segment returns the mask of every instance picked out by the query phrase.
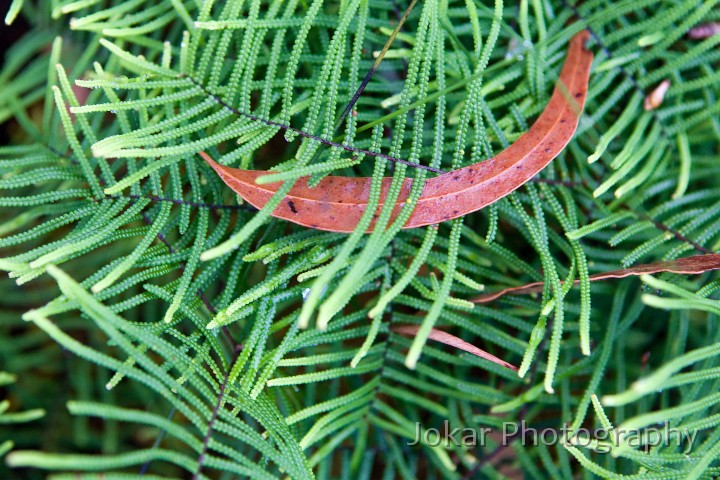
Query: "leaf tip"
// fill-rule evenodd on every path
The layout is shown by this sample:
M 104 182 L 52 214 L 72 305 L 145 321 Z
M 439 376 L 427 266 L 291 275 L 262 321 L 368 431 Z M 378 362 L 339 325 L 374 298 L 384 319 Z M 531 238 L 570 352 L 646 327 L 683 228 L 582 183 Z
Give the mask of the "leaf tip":
M 199 256 L 200 261 L 208 261 L 213 259 L 221 255 L 221 253 L 218 253 L 217 248 L 211 248 L 201 253 L 200 258 Z
M 406 358 L 404 363 L 407 368 L 411 370 L 415 370 L 417 365 L 417 357 L 408 355 Z

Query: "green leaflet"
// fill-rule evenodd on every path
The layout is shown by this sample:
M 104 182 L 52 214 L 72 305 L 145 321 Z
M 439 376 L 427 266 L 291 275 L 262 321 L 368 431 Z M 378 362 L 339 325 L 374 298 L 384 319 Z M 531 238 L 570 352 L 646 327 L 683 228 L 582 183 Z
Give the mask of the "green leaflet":
M 12 1 L 2 15 L 21 36 L 6 46 L 0 70 L 0 121 L 6 141 L 0 148 L 0 411 L 0 423 L 12 424 L 0 443 L 2 477 L 128 479 L 209 478 L 500 478 L 511 474 L 531 478 L 710 478 L 720 469 L 719 274 L 665 274 L 590 283 L 594 273 L 720 251 L 719 36 L 690 38 L 689 29 L 717 21 L 717 1 L 586 0 L 389 2 L 375 0 L 307 1 L 92 0 Z M 588 45 L 595 55 L 585 111 L 574 139 L 550 167 L 508 198 L 460 220 L 418 230 L 401 230 L 388 211 L 377 212 L 383 228 L 366 235 L 370 214 L 351 235 L 316 232 L 269 217 L 297 176 L 311 175 L 314 183 L 328 175 L 374 177 L 372 200 L 381 198 L 380 176 L 393 176 L 390 198 L 408 176 L 417 180 L 410 199 L 420 196 L 424 178 L 490 158 L 525 132 L 547 103 L 570 38 L 584 27 L 595 33 Z M 285 181 L 280 193 L 261 213 L 238 200 L 196 154 L 203 149 L 225 166 L 272 171 L 262 182 Z M 508 448 L 498 444 L 504 422 L 522 422 L 529 428 L 638 430 L 649 451 L 626 435 L 614 443 L 597 438 L 545 445 L 512 437 Z M 425 337 L 435 327 L 521 368 L 518 373 Z M 538 295 L 506 295 L 491 304 L 471 304 L 468 299 L 532 282 L 543 282 Z M 456 427 L 495 432 L 478 445 L 454 444 L 444 430 Z M 672 85 L 656 110 L 643 111 L 644 97 L 665 79 Z M 669 438 L 650 429 L 662 423 L 695 433 L 694 440 Z M 398 335 L 392 327 L 410 324 L 419 335 Z M 264 120 L 298 129 L 303 136 Z

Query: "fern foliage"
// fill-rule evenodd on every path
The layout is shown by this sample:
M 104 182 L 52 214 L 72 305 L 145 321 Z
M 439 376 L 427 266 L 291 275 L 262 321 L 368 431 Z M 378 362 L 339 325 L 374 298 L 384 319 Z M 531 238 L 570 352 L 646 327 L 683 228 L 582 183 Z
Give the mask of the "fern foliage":
M 717 0 L 649 0 L 396 1 L 13 0 L 4 21 L 9 25 L 27 24 L 28 32 L 7 49 L 0 73 L 0 121 L 10 141 L 0 148 L 0 278 L 0 371 L 9 402 L 0 402 L 0 424 L 23 419 L 0 443 L 8 476 L 67 478 L 507 478 L 712 478 L 720 470 L 720 309 L 718 276 L 665 274 L 590 284 L 590 273 L 720 250 L 720 101 L 720 35 L 696 39 L 686 33 L 698 25 L 720 21 Z M 429 176 L 490 158 L 516 140 L 546 106 L 571 37 L 588 27 L 595 56 L 587 105 L 575 138 L 559 158 L 525 187 L 480 212 L 434 226 L 401 231 Z M 384 205 L 393 203 L 406 176 L 416 179 L 398 219 L 383 207 L 370 234 L 371 208 L 351 235 L 317 231 L 278 220 L 269 215 L 300 176 L 311 175 L 313 183 L 330 174 L 373 177 L 369 206 L 379 203 L 381 176 L 393 177 Z M 260 181 L 285 183 L 260 212 L 238 200 L 198 154 L 204 150 L 223 165 L 273 171 Z M 586 442 L 567 436 L 548 444 L 502 430 L 520 424 L 537 429 L 639 432 Z M 434 328 L 449 332 L 520 368 L 517 372 L 427 339 Z M 542 295 L 508 296 L 482 306 L 469 301 L 480 293 L 543 280 Z M 430 434 L 448 426 L 490 431 L 479 444 L 457 444 Z M 653 109 L 643 108 L 647 98 L 666 79 L 671 86 Z M 413 338 L 394 331 L 401 323 L 419 326 Z M 658 425 L 694 436 L 668 436 Z

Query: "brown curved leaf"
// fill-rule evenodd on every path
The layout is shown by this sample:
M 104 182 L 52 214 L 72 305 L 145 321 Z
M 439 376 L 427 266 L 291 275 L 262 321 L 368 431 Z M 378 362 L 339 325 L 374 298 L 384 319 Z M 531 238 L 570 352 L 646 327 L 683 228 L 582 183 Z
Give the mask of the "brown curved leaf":
M 464 351 L 472 354 L 517 372 L 518 368 L 511 364 L 455 336 L 446 332 L 433 328 L 429 334 L 428 338 Z M 416 335 L 419 329 L 419 325 L 407 324 L 409 325 L 397 325 L 391 329 L 396 333 L 412 337 Z
M 620 278 L 665 272 L 681 274 L 697 274 L 720 269 L 720 254 L 705 254 L 669 261 L 644 264 L 625 269 L 598 273 L 590 276 L 590 281 L 598 281 L 616 278 Z M 544 282 L 534 282 L 522 286 L 506 288 L 497 292 L 484 294 L 468 300 L 474 303 L 488 303 L 508 294 L 527 294 L 541 292 L 543 288 Z M 575 280 L 573 285 L 578 285 L 580 280 Z
M 549 103 L 532 127 L 512 145 L 491 159 L 426 180 L 420 199 L 404 228 L 413 228 L 438 223 L 471 213 L 499 200 L 524 184 L 544 168 L 563 150 L 574 134 L 586 99 L 589 75 L 593 54 L 584 46 L 590 34 L 582 30 L 571 40 L 567 58 Z M 283 201 L 273 212 L 273 216 L 316 229 L 338 232 L 350 232 L 354 230 L 366 208 L 370 190 L 371 178 L 328 176 L 321 180 L 316 187 L 310 188 L 307 183 L 309 177 L 300 177 Z M 283 183 L 257 185 L 256 178 L 274 172 L 236 169 L 220 165 L 212 160 L 204 151 L 199 154 L 211 165 L 229 187 L 257 208 L 262 208 Z M 404 182 L 400 196 L 393 212 L 393 219 L 397 215 L 408 197 L 413 179 L 407 178 Z M 387 177 L 383 179 L 380 210 L 392 179 Z M 374 229 L 374 222 L 368 230 Z

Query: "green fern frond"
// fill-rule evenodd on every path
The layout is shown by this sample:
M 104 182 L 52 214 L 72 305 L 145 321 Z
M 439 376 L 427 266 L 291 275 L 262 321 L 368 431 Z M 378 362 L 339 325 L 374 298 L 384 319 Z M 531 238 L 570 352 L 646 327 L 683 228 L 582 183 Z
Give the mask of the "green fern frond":
M 463 478 L 548 477 L 712 478 L 719 470 L 718 275 L 658 275 L 591 283 L 592 273 L 719 251 L 720 237 L 718 34 L 694 39 L 690 28 L 720 22 L 716 1 L 588 0 L 389 2 L 375 0 L 309 1 L 12 1 L 4 22 L 26 32 L 6 49 L 0 73 L 0 121 L 6 145 L 0 146 L 0 271 L 0 359 L 17 382 L 4 386 L 0 423 L 23 419 L 0 445 L 10 476 L 66 478 L 339 478 Z M 586 107 L 573 140 L 553 163 L 518 191 L 477 213 L 421 229 L 403 230 L 428 177 L 490 158 L 521 137 L 545 107 L 572 36 L 586 27 L 593 33 L 587 47 L 595 53 Z M 276 219 L 271 214 L 300 176 L 315 185 L 327 175 L 372 177 L 367 210 L 352 234 L 321 232 Z M 204 150 L 224 166 L 271 171 L 257 183 L 284 183 L 261 211 L 241 202 L 197 154 Z M 433 330 L 447 332 L 517 367 L 519 372 L 429 339 Z M 542 281 L 541 294 L 505 295 L 488 304 L 475 302 L 477 295 Z M 456 427 L 490 431 L 475 444 L 451 441 L 446 430 Z M 522 424 L 558 434 L 549 445 L 509 431 Z M 562 427 L 618 433 L 606 438 L 562 435 Z M 665 80 L 670 86 L 661 101 L 646 109 L 646 98 Z M 414 182 L 397 217 L 392 209 L 407 177 Z M 418 329 L 412 339 L 397 333 L 402 324 Z

